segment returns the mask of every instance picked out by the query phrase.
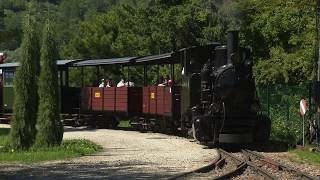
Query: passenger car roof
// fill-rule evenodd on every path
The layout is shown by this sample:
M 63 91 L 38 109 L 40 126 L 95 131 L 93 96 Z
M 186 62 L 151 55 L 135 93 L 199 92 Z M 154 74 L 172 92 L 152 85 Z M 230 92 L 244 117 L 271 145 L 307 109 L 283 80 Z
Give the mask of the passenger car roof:
M 57 65 L 60 66 L 69 66 L 73 64 L 74 63 L 81 61 L 80 59 L 75 59 L 73 60 L 57 60 Z M 11 63 L 6 63 L 0 64 L 0 68 L 2 69 L 9 68 L 15 68 L 19 66 L 21 64 L 18 62 L 15 62 Z
M 127 64 L 134 63 L 134 59 L 136 59 L 136 57 L 120 57 L 122 58 L 118 58 L 102 59 L 98 59 L 84 60 L 80 62 L 74 64 L 74 66 L 78 66 L 76 67 L 83 66 L 95 66 L 102 65 L 119 64 Z
M 140 57 L 136 59 L 135 58 L 135 63 L 138 64 L 170 64 L 179 63 L 179 59 L 175 57 L 175 53 L 173 52 L 169 52 L 171 53 L 166 53 L 157 55 L 153 55 Z

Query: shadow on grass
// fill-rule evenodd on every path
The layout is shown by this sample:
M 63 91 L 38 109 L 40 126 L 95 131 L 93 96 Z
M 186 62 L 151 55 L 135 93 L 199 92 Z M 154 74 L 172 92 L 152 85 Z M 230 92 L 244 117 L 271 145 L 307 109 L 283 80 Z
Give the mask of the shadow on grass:
M 162 167 L 161 169 L 153 170 L 150 172 L 145 172 L 146 166 L 152 167 L 152 164 L 148 164 L 144 162 L 124 162 L 115 164 L 105 163 L 86 164 L 80 163 L 63 163 L 47 165 L 35 165 L 37 164 L 29 165 L 5 165 L 6 171 L 0 171 L 0 179 L 159 179 L 168 178 L 175 174 L 180 173 L 175 169 L 167 167 Z M 0 170 L 4 166 L 0 164 Z
M 0 136 L 5 136 L 9 135 L 10 131 L 10 128 L 0 128 Z

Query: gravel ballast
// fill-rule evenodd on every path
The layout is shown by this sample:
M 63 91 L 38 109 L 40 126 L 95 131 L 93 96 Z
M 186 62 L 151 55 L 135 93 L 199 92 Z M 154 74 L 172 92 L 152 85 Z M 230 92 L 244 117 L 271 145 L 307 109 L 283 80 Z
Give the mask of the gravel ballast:
M 314 165 L 307 163 L 301 163 L 293 162 L 289 160 L 291 155 L 287 152 L 278 152 L 276 153 L 261 153 L 261 154 L 278 162 L 285 165 L 299 170 L 312 176 L 316 177 L 320 179 L 320 166 Z
M 67 127 L 64 134 L 64 139 L 88 139 L 102 146 L 103 150 L 93 155 L 68 160 L 30 164 L 0 164 L 0 178 L 17 179 L 27 179 L 31 178 L 48 179 L 69 179 L 73 178 L 98 179 L 135 179 L 156 178 L 158 179 L 171 177 L 176 174 L 194 169 L 210 163 L 213 160 L 218 157 L 217 151 L 213 149 L 207 149 L 203 146 L 184 138 L 155 133 L 143 133 L 132 131 L 97 129 L 84 128 L 84 127 L 77 128 Z

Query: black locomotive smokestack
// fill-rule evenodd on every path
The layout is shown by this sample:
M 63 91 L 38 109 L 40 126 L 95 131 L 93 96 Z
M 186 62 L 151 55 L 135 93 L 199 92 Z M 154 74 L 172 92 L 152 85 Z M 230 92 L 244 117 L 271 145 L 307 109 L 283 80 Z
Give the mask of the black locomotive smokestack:
M 227 52 L 228 64 L 231 63 L 236 63 L 238 62 L 239 52 L 239 31 L 229 31 L 227 37 Z

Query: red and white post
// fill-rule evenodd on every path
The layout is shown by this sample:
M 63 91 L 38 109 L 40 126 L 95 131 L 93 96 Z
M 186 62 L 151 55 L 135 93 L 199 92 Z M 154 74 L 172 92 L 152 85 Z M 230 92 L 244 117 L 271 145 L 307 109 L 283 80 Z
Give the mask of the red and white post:
M 302 98 L 300 101 L 300 114 L 302 117 L 303 123 L 302 128 L 303 132 L 302 130 L 303 144 L 301 145 L 305 146 L 305 142 L 304 138 L 305 134 L 304 132 L 305 126 L 304 128 L 305 124 L 305 116 L 307 109 L 307 104 L 306 100 Z

